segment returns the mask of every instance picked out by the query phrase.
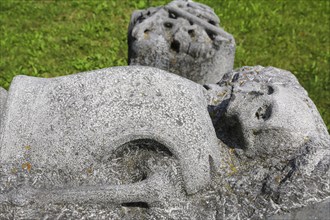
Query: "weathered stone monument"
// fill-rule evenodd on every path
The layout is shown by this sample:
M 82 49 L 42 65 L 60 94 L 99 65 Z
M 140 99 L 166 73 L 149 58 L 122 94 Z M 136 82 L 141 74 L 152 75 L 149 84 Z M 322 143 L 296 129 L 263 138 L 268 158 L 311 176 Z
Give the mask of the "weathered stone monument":
M 205 5 L 189 1 L 176 0 L 163 7 L 152 8 L 144 10 L 135 11 L 132 16 L 128 32 L 129 60 L 129 65 L 140 65 L 156 67 L 185 77 L 201 84 L 217 82 L 227 72 L 232 70 L 234 62 L 235 48 L 235 42 L 233 37 L 219 26 L 220 21 L 212 9 Z
M 0 87 L 0 219 L 312 219 L 326 219 L 330 213 L 330 139 L 329 134 L 314 104 L 292 73 L 272 67 L 253 66 L 233 70 L 234 39 L 219 27 L 219 20 L 210 7 L 190 1 L 176 0 L 166 6 L 134 12 L 128 32 L 130 66 L 109 68 L 49 79 L 21 76 L 15 77 L 8 92 Z M 203 86 L 197 83 L 209 83 Z

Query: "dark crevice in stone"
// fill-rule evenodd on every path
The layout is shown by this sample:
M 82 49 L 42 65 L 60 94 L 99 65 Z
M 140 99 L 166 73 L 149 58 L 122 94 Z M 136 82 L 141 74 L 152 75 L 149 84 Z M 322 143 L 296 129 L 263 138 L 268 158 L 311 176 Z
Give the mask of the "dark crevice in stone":
M 230 98 L 224 100 L 217 106 L 208 106 L 208 110 L 214 127 L 215 128 L 217 137 L 224 143 L 231 148 L 237 148 L 245 150 L 247 145 L 244 136 L 242 126 L 237 115 L 227 115 L 227 110 L 229 103 L 235 99 L 235 96 L 233 92 L 234 88 L 232 85 L 231 90 L 231 94 Z
M 143 149 L 154 152 L 160 152 L 164 154 L 169 156 L 173 156 L 173 154 L 167 147 L 160 143 L 154 140 L 150 139 L 140 139 L 132 141 L 131 141 L 123 145 L 116 150 L 116 157 L 123 157 L 121 156 L 125 155 L 125 151 L 127 151 L 131 149 L 134 149 L 143 150 Z
M 218 124 L 218 128 L 216 133 L 218 138 L 224 142 L 225 144 L 231 148 L 236 148 L 245 150 L 246 149 L 246 145 L 242 127 L 237 116 L 232 116 L 228 117 L 224 116 L 219 122 L 220 126 Z
M 289 165 L 291 169 L 289 171 L 285 176 L 280 182 L 280 184 L 282 184 L 292 177 L 293 173 L 295 172 L 297 168 L 295 162 L 294 158 L 293 161 L 292 159 L 289 163 Z
M 195 32 L 192 28 L 191 30 L 188 30 L 188 33 L 191 37 L 195 37 Z
M 207 85 L 203 85 L 203 86 L 206 90 L 210 90 L 211 88 Z
M 140 16 L 135 20 L 139 23 L 142 23 L 145 19 L 146 18 L 142 15 Z
M 141 177 L 140 181 L 146 180 L 148 176 L 146 173 L 143 173 Z
M 169 22 L 165 22 L 164 25 L 166 28 L 172 28 L 173 26 L 173 24 Z
M 272 105 L 263 105 L 263 106 L 258 108 L 257 113 L 256 111 L 255 115 L 258 120 L 265 120 L 263 121 L 269 120 L 270 116 L 271 118 L 272 112 Z
M 268 86 L 268 89 L 267 94 L 270 95 L 274 93 L 274 88 L 272 86 Z
M 174 39 L 172 42 L 170 48 L 171 46 L 171 49 L 178 53 L 180 52 L 180 42 Z
M 212 20 L 210 20 L 207 22 L 215 26 L 216 24 L 217 23 Z
M 205 30 L 207 34 L 212 41 L 215 40 L 216 36 L 217 36 L 216 33 L 212 32 L 214 31 L 208 30 L 207 29 Z
M 257 97 L 264 95 L 264 93 L 259 91 L 252 91 L 247 94 Z
M 177 19 L 178 16 L 175 14 L 171 12 L 169 12 L 169 18 L 176 19 Z
M 237 73 L 233 76 L 232 81 L 232 82 L 236 82 L 239 78 L 239 73 Z
M 148 209 L 149 207 L 149 205 L 145 202 L 132 202 L 128 203 L 122 203 L 121 205 L 124 207 L 128 207 L 143 208 Z

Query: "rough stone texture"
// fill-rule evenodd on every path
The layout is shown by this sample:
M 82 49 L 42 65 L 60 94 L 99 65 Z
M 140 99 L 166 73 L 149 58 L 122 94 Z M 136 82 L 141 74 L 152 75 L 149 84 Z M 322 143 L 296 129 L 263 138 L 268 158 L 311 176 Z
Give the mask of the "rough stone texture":
M 327 137 L 328 133 L 326 127 L 315 106 L 312 101 L 308 98 L 307 92 L 300 86 L 294 75 L 289 72 L 272 67 L 264 68 L 260 66 L 254 67 L 244 67 L 236 72 L 229 73 L 218 83 L 222 89 L 227 89 L 227 98 L 214 110 L 222 117 L 217 117 L 215 123 L 219 136 L 228 145 L 242 150 L 246 156 L 252 157 L 259 156 L 275 156 L 282 153 L 282 150 L 290 147 L 291 153 L 296 151 L 301 145 L 314 137 L 323 136 Z
M 294 76 L 289 72 L 271 67 L 243 67 L 227 74 L 219 83 L 201 86 L 177 76 L 153 68 L 133 67 L 107 69 L 51 79 L 41 79 L 29 77 L 19 77 L 15 79 L 9 93 L 1 145 L 0 188 L 0 219 L 84 219 L 268 219 L 300 219 L 300 217 L 327 216 L 330 196 L 330 137 L 316 108 Z M 196 168 L 193 175 L 200 172 L 198 162 L 211 174 L 210 185 L 193 194 L 189 194 L 189 179 L 185 178 L 184 169 L 190 166 Z M 115 146 L 121 146 L 114 151 L 111 139 L 125 134 L 120 126 L 125 127 L 133 134 L 138 134 L 140 121 L 149 126 L 152 120 L 158 125 L 151 127 L 152 136 L 127 139 Z M 207 159 L 207 166 L 197 158 L 190 159 L 188 164 L 184 162 L 191 149 L 199 149 L 197 142 L 207 144 L 200 151 L 201 158 Z M 209 143 L 215 143 L 210 119 L 205 116 L 207 102 L 209 112 L 218 137 L 217 150 Z M 190 126 L 188 134 L 181 131 L 177 118 L 183 123 L 181 127 Z M 168 140 L 165 135 L 172 135 L 174 145 L 164 140 Z M 177 142 L 182 134 L 189 138 Z M 181 149 L 185 149 L 184 153 L 178 152 L 178 142 Z M 160 130 L 163 122 L 167 123 L 164 130 Z M 214 159 L 203 158 L 204 153 Z M 122 114 L 123 120 L 114 120 Z M 109 128 L 115 128 L 114 136 Z M 147 112 L 144 118 L 140 111 Z M 128 124 L 138 129 L 127 128 Z M 170 112 L 180 113 L 177 117 Z M 165 119 L 166 114 L 172 116 Z M 7 132 L 17 130 L 22 132 Z
M 143 65 L 156 67 L 185 77 L 201 84 L 217 82 L 222 78 L 223 74 L 232 70 L 234 61 L 235 49 L 235 45 L 234 38 L 220 27 L 219 28 L 220 21 L 212 9 L 205 5 L 190 1 L 176 0 L 163 7 L 151 8 L 144 10 L 135 11 L 132 16 L 128 32 L 128 44 L 129 48 L 128 55 L 129 65 Z
M 209 109 L 218 137 L 225 143 L 232 153 L 232 157 L 227 157 L 222 154 L 222 158 L 229 158 L 233 171 L 231 176 L 222 176 L 222 187 L 228 183 L 228 188 L 220 190 L 227 203 L 223 205 L 229 210 L 224 216 L 230 218 L 262 218 L 276 214 L 292 212 L 296 213 L 295 209 L 317 203 L 330 197 L 330 138 L 326 128 L 315 106 L 297 80 L 290 72 L 272 67 L 254 66 L 256 67 L 245 67 L 227 74 L 218 84 L 207 85 L 203 86 L 208 90 L 207 98 L 209 102 Z M 317 215 L 310 211 L 309 216 Z M 311 209 L 305 208 L 306 212 Z
M 0 219 L 289 219 L 329 219 L 330 191 L 330 136 L 315 106 L 297 80 L 290 72 L 272 67 L 246 67 L 233 71 L 234 39 L 219 27 L 220 22 L 212 10 L 204 5 L 188 1 L 177 0 L 163 7 L 134 12 L 129 29 L 129 61 L 131 65 L 149 65 L 171 71 L 200 83 L 215 82 L 226 73 L 217 84 L 200 85 L 159 69 L 133 66 L 106 69 L 51 79 L 44 79 L 20 76 L 15 78 L 8 93 L 0 87 Z
M 210 181 L 210 160 L 218 166 L 220 161 L 215 132 L 207 112 L 207 106 L 203 93 L 204 88 L 188 80 L 155 68 L 145 67 L 122 67 L 107 69 L 51 79 L 45 79 L 23 76 L 16 77 L 12 83 L 9 93 L 1 140 L 1 160 L 6 163 L 23 160 L 24 147 L 29 146 L 31 151 L 28 162 L 34 166 L 41 167 L 57 167 L 57 169 L 68 169 L 72 172 L 78 172 L 83 167 L 89 166 L 99 161 L 105 161 L 110 157 L 112 152 L 124 144 L 139 139 L 154 140 L 164 145 L 179 160 L 183 177 L 188 194 L 194 193 L 208 185 Z M 140 200 L 142 197 L 131 195 L 132 200 Z
M 1 126 L 3 111 L 4 110 L 7 97 L 7 91 L 1 87 L 0 88 L 0 128 Z

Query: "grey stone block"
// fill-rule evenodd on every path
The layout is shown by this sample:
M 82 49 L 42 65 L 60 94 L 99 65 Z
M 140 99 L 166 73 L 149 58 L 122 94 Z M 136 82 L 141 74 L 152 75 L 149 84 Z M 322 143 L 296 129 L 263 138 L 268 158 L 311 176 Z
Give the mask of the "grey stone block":
M 129 65 L 140 65 L 156 67 L 182 76 L 202 84 L 209 83 L 214 83 L 220 80 L 224 73 L 231 71 L 233 67 L 235 51 L 235 42 L 233 37 L 222 29 L 219 25 L 220 21 L 212 9 L 205 5 L 190 1 L 176 0 L 163 7 L 151 8 L 144 10 L 135 11 L 132 16 L 128 31 L 129 61 Z
M 87 169 L 91 164 L 106 163 L 112 155 L 126 144 L 139 140 L 138 146 L 149 140 L 155 141 L 165 147 L 179 162 L 186 192 L 192 194 L 208 186 L 211 180 L 211 161 L 215 167 L 219 167 L 220 157 L 216 135 L 207 111 L 207 104 L 204 97 L 204 87 L 181 77 L 155 68 L 136 67 L 119 67 L 100 70 L 62 77 L 47 79 L 22 76 L 15 77 L 11 85 L 6 108 L 7 113 L 2 124 L 3 133 L 0 144 L 0 157 L 2 163 L 21 165 L 25 170 L 36 169 L 42 170 L 51 168 L 71 173 L 80 173 L 82 168 Z M 159 177 L 149 177 L 144 182 L 122 186 L 109 186 L 109 185 L 71 189 L 64 185 L 62 189 L 48 191 L 41 188 L 36 190 L 29 188 L 28 195 L 23 189 L 22 194 L 15 192 L 11 201 L 19 204 L 25 202 L 19 197 L 36 197 L 42 201 L 66 202 L 85 201 L 114 201 L 118 203 L 131 202 L 149 202 L 162 199 L 157 192 L 166 191 L 165 187 L 159 188 L 166 179 Z

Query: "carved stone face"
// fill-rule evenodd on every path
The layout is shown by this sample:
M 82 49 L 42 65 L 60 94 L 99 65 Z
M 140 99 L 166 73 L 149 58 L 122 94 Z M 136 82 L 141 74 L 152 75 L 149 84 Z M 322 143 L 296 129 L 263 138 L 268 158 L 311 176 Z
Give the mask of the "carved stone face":
M 264 68 L 260 67 L 250 68 L 246 67 L 237 72 L 233 72 L 229 81 L 232 87 L 232 93 L 227 106 L 226 112 L 223 117 L 225 124 L 222 128 L 223 135 L 227 137 L 229 146 L 244 150 L 247 155 L 252 157 L 257 156 L 274 156 L 285 152 L 290 156 L 303 142 L 318 133 L 316 108 L 293 75 L 287 72 L 273 68 Z M 219 83 L 223 83 L 227 80 L 225 80 Z

